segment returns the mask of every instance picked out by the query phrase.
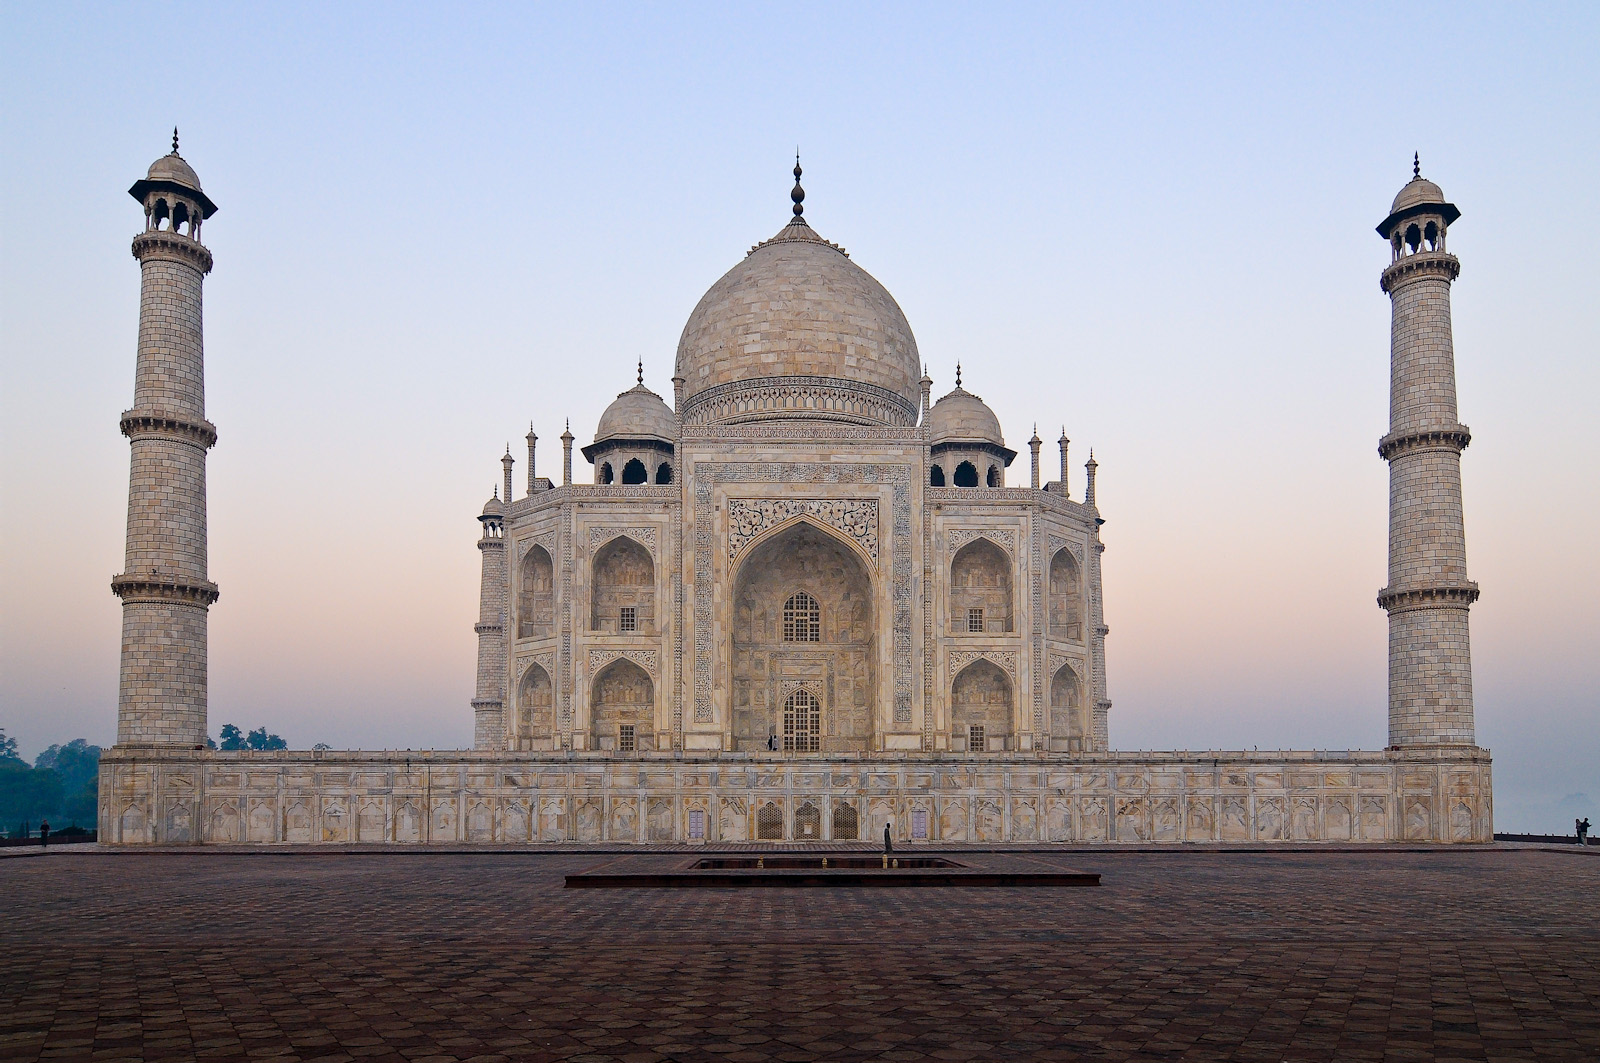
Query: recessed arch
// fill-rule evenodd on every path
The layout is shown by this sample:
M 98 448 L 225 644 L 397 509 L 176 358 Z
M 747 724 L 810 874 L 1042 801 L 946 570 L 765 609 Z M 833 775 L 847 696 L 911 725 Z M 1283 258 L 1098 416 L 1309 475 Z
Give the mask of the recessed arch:
M 624 465 L 621 476 L 622 485 L 640 485 L 648 482 L 648 471 L 644 463 L 639 458 L 632 458 Z
M 648 750 L 654 748 L 654 684 L 642 667 L 627 658 L 618 658 L 602 669 L 593 679 L 590 706 L 591 732 L 598 748 L 617 750 Z
M 784 702 L 795 686 L 806 686 L 819 698 L 819 741 L 821 752 L 869 750 L 877 686 L 874 582 L 870 565 L 853 542 L 812 521 L 799 518 L 760 538 L 742 554 L 734 580 L 729 625 L 731 676 L 729 705 L 735 749 L 765 750 L 770 735 L 783 735 Z M 815 601 L 815 640 L 810 639 L 812 614 L 805 608 L 806 640 L 785 640 L 785 606 L 802 594 Z
M 946 486 L 946 479 L 944 470 L 940 464 L 933 464 L 930 469 L 930 486 L 938 487 L 942 487 Z
M 546 637 L 552 633 L 554 624 L 554 599 L 553 562 L 547 550 L 542 545 L 534 544 L 524 554 L 519 564 L 517 608 L 517 632 L 519 638 Z
M 609 485 L 613 483 L 615 478 L 611 464 L 609 462 L 601 463 L 596 475 L 596 484 Z
M 1081 741 L 1086 731 L 1085 722 L 1081 717 L 1082 694 L 1082 684 L 1076 670 L 1069 664 L 1062 664 L 1052 676 L 1050 690 L 1050 717 L 1049 732 L 1052 748 L 1074 749 Z
M 979 482 L 976 466 L 971 461 L 962 461 L 956 467 L 953 479 L 954 487 L 977 487 Z
M 1002 478 L 998 466 L 991 464 L 988 468 L 986 480 L 986 486 L 993 488 L 998 488 L 1003 486 Z
M 1012 563 L 1008 555 L 989 538 L 980 537 L 962 547 L 952 559 L 950 571 L 950 614 L 952 630 L 957 633 L 1002 633 L 1013 631 Z
M 554 709 L 553 686 L 549 674 L 540 664 L 534 663 L 527 668 L 518 684 L 517 698 L 516 735 L 521 738 L 548 739 L 554 735 Z
M 1050 637 L 1072 641 L 1082 641 L 1082 583 L 1080 567 L 1071 551 L 1063 546 L 1051 558 L 1048 575 L 1048 625 Z
M 607 633 L 621 633 L 625 626 L 623 609 L 633 609 L 631 631 L 651 635 L 655 632 L 655 584 L 654 563 L 648 551 L 633 538 L 623 535 L 611 539 L 595 554 L 592 569 L 591 606 L 591 630 Z
M 991 661 L 981 658 L 964 667 L 953 681 L 951 689 L 951 728 L 958 745 L 965 743 L 972 752 L 1009 748 L 1013 729 L 1014 704 L 1013 687 L 1006 673 Z M 982 748 L 973 748 L 975 736 L 981 736 Z
M 667 462 L 661 462 L 657 469 L 655 482 L 659 485 L 668 485 L 674 482 L 672 465 Z

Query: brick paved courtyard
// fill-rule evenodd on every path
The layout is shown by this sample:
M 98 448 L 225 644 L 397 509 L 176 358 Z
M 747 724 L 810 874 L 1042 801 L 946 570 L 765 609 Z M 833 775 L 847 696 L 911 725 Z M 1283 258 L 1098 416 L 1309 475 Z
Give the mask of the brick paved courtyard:
M 681 864 L 689 854 L 467 853 L 274 854 L 72 853 L 0 861 L 0 1059 L 549 1060 L 1161 1060 L 1600 1059 L 1600 854 L 1503 847 L 1477 851 L 991 853 L 985 859 L 1015 867 L 1089 869 L 1105 876 L 1100 889 L 922 889 L 562 890 L 564 874 L 608 862 Z

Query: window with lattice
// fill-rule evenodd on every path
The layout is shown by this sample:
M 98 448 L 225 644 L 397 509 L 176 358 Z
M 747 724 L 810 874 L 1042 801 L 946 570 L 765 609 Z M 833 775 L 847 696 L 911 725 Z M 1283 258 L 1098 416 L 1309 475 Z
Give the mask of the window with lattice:
M 986 750 L 985 726 L 975 724 L 969 726 L 968 745 L 969 751 L 981 752 Z
M 820 608 L 816 599 L 809 594 L 802 591 L 791 596 L 785 603 L 783 613 L 783 640 L 787 642 L 820 642 Z
M 629 606 L 620 608 L 619 621 L 619 632 L 629 633 L 638 631 L 637 616 L 637 607 Z
M 981 608 L 969 608 L 967 612 L 968 628 L 968 632 L 976 632 L 980 633 L 984 631 L 984 610 Z
M 820 703 L 814 694 L 804 689 L 797 689 L 785 701 L 783 718 L 785 751 L 800 752 L 815 752 L 820 750 Z
M 635 726 L 630 724 L 620 725 L 619 732 L 618 747 L 621 752 L 631 752 L 636 750 L 636 737 Z

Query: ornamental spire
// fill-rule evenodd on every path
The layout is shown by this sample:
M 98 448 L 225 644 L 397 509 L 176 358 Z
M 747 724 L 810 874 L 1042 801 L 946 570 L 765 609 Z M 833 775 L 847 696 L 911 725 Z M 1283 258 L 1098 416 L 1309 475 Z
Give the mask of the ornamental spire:
M 172 145 L 172 150 L 171 154 L 175 155 L 179 155 L 179 138 L 178 129 L 175 125 L 173 132 Z
M 793 203 L 793 214 L 796 220 L 802 220 L 805 193 L 800 181 L 802 174 L 798 148 L 797 148 L 795 165 L 793 171 L 795 184 L 791 192 L 791 199 Z
M 642 387 L 643 380 L 642 357 L 639 358 L 637 372 L 637 384 Z
M 1413 180 L 1420 179 L 1420 151 L 1414 153 L 1414 157 Z

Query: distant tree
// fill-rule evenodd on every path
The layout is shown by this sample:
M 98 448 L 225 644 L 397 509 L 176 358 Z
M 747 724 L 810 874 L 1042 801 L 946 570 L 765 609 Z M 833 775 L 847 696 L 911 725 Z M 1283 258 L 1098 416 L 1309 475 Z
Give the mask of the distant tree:
M 231 751 L 251 748 L 248 744 L 240 728 L 236 725 L 230 723 L 223 726 L 220 733 L 220 749 Z
M 98 804 L 98 767 L 102 749 L 80 738 L 63 745 L 51 745 L 35 761 L 35 771 L 52 771 L 60 777 L 62 797 L 57 817 L 65 816 L 69 822 L 86 822 L 91 824 L 95 821 Z
M 14 761 L 22 763 L 17 747 L 17 743 L 15 739 L 6 735 L 4 729 L 0 727 L 0 762 Z
M 319 742 L 312 747 L 314 751 L 326 751 L 331 750 L 332 746 L 327 743 Z
M 269 734 L 263 726 L 248 733 L 247 740 L 249 747 L 253 750 L 279 750 L 288 748 L 286 741 L 276 734 Z

